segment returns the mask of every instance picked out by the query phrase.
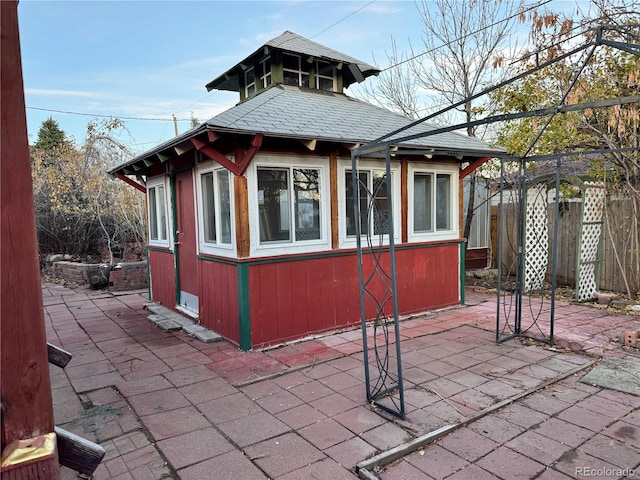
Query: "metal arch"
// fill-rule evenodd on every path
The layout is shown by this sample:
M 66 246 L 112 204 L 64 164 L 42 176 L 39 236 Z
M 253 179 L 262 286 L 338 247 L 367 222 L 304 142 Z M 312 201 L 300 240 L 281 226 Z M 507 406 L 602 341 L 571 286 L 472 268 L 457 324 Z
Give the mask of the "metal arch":
M 512 284 L 506 286 L 506 291 L 514 293 L 510 296 L 502 295 L 502 258 L 500 258 L 498 281 L 498 301 L 496 325 L 496 340 L 500 341 L 515 336 L 529 336 L 553 344 L 557 260 L 559 195 L 555 197 L 553 237 L 551 244 L 551 283 L 549 321 L 548 328 L 543 331 L 545 292 L 541 291 L 535 305 L 530 291 L 528 297 L 523 296 L 522 286 L 525 274 L 525 247 L 524 243 L 526 207 L 524 200 L 528 185 L 526 167 L 527 158 L 554 116 L 560 113 L 640 102 L 640 95 L 606 99 L 585 103 L 569 105 L 564 103 L 569 93 L 597 46 L 606 45 L 640 56 L 640 45 L 602 40 L 602 31 L 618 29 L 602 26 L 595 29 L 596 34 L 592 40 L 576 48 L 441 110 L 411 123 L 351 151 L 354 195 L 360 188 L 357 172 L 357 158 L 363 156 L 378 157 L 381 152 L 385 152 L 388 188 L 391 192 L 390 171 L 390 145 L 398 146 L 410 141 L 464 128 L 530 117 L 550 116 L 523 157 L 514 157 L 519 163 L 519 174 L 517 183 L 518 211 L 516 242 L 516 259 L 509 267 L 507 273 L 514 273 Z M 500 115 L 411 135 L 401 135 L 413 127 L 525 77 L 548 66 L 570 57 L 579 52 L 583 52 L 583 58 L 576 70 L 571 84 L 555 107 L 544 109 Z M 357 235 L 362 327 L 368 401 L 375 403 L 384 398 L 391 398 L 393 407 L 380 406 L 398 416 L 404 416 L 404 400 L 400 357 L 395 278 L 395 257 L 394 253 L 392 213 L 389 209 L 389 248 L 391 267 L 389 296 L 384 295 L 376 302 L 374 328 L 387 328 L 383 334 L 385 341 L 380 357 L 376 340 L 373 344 L 378 370 L 378 377 L 372 388 L 369 372 L 369 350 L 366 331 L 365 300 L 372 300 L 379 297 L 369 294 L 363 273 L 363 253 L 360 235 L 360 197 L 354 203 Z M 392 323 L 386 318 L 385 307 L 389 301 L 393 302 L 397 368 L 395 378 L 390 371 L 390 354 L 388 326 Z M 504 223 L 503 208 L 505 161 L 514 159 L 513 155 L 505 153 L 494 153 L 493 157 L 501 159 L 500 200 L 499 226 Z M 534 321 L 522 328 L 523 306 L 528 307 Z M 561 182 L 560 167 L 561 157 L 558 155 L 555 181 L 557 193 Z M 374 208 L 372 192 L 367 190 L 367 219 Z M 501 313 L 507 312 L 507 321 L 501 326 Z M 368 235 L 369 252 L 375 252 L 371 240 Z M 502 255 L 502 240 L 499 236 L 499 255 Z M 616 149 L 605 149 L 598 152 L 612 152 Z M 382 250 L 382 242 L 380 238 L 378 252 Z M 505 279 L 511 279 L 513 275 L 508 275 Z M 376 268 L 381 262 L 375 261 Z
M 496 332 L 496 341 L 501 342 L 517 337 L 530 338 L 550 344 L 554 343 L 554 329 L 559 220 L 559 194 L 555 195 L 553 221 L 551 225 L 547 218 L 548 208 L 548 188 L 551 184 L 558 193 L 561 182 L 561 157 L 557 156 L 555 178 L 553 185 L 548 174 L 535 177 L 528 175 L 525 159 L 520 159 L 518 177 L 512 182 L 506 181 L 505 160 L 501 164 L 500 201 L 498 212 L 498 270 Z M 505 252 L 513 253 L 513 258 L 506 258 Z M 507 225 L 516 225 L 514 233 Z M 545 281 L 550 266 L 550 280 Z M 513 206 L 508 213 L 509 204 Z M 505 199 L 505 192 L 510 197 Z
M 370 188 L 368 184 L 363 183 L 358 172 L 358 157 L 352 154 L 352 187 L 354 202 L 354 215 L 356 231 L 360 303 L 366 392 L 368 402 L 385 411 L 401 418 L 405 418 L 405 409 L 400 346 L 399 319 L 397 295 L 391 172 L 390 165 L 390 150 L 387 146 L 385 157 L 385 183 L 387 195 L 387 213 L 380 211 L 377 202 L 382 184 Z M 366 220 L 366 251 L 362 244 L 361 219 Z M 366 210 L 361 212 L 362 193 L 366 199 Z M 368 332 L 368 316 L 372 310 L 374 315 Z M 384 236 L 388 236 L 388 248 L 384 246 Z M 389 267 L 385 265 L 385 256 L 389 259 Z M 371 228 L 375 226 L 382 227 L 386 224 L 386 228 Z M 365 268 L 365 257 L 368 263 Z

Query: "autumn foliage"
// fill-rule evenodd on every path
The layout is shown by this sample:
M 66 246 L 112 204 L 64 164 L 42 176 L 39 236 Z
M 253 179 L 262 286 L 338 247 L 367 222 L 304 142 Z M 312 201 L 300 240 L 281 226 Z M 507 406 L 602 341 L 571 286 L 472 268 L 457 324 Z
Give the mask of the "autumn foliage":
M 114 139 L 113 132 L 124 127 L 121 120 L 92 121 L 88 124 L 86 137 L 80 146 L 65 136 L 53 119 L 43 122 L 36 141 L 31 148 L 32 174 L 39 247 L 41 254 L 64 253 L 74 256 L 112 262 L 111 251 L 135 250 L 140 253 L 145 237 L 144 195 L 122 182 L 108 176 L 106 170 L 126 159 L 129 153 L 123 145 Z

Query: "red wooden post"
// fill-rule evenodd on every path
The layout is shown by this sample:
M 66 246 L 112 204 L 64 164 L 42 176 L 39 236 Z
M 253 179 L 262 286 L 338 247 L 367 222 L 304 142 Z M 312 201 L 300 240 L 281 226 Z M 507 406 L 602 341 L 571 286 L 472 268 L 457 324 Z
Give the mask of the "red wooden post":
M 14 441 L 33 438 L 54 432 L 53 414 L 38 258 L 31 177 L 20 52 L 16 1 L 0 1 L 1 115 L 0 119 L 1 231 L 1 296 L 0 336 L 1 356 L 0 366 L 1 404 L 1 446 L 3 450 Z M 39 475 L 44 474 L 49 478 L 60 478 L 56 454 L 46 460 L 47 465 L 37 469 L 37 462 L 24 467 L 22 478 L 45 478 Z M 18 473 L 14 471 L 8 477 Z

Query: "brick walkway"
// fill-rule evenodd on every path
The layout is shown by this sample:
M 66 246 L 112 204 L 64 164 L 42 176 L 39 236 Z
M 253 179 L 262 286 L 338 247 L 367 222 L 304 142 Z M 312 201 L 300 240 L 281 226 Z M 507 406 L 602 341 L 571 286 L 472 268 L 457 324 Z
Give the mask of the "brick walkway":
M 371 470 L 370 475 L 385 479 L 476 478 L 582 478 L 593 469 L 608 473 L 640 468 L 640 397 L 578 382 L 597 355 L 633 355 L 614 341 L 625 330 L 640 330 L 640 319 L 586 306 L 563 303 L 556 304 L 556 343 L 591 354 L 585 355 L 558 348 L 550 349 L 513 340 L 495 344 L 495 299 L 476 293 L 467 294 L 467 307 L 435 312 L 401 322 L 401 344 L 405 384 L 406 420 L 398 421 L 374 412 L 366 403 L 361 332 L 353 330 L 262 352 L 242 353 L 229 343 L 203 344 L 180 333 L 165 333 L 146 320 L 145 295 L 134 292 L 115 294 L 44 284 L 43 291 L 48 339 L 75 355 L 65 370 L 50 367 L 57 425 L 104 445 L 107 455 L 95 474 L 95 479 L 247 479 L 356 478 L 356 464 L 450 424 L 470 421 L 505 400 L 517 400 L 390 464 Z M 63 478 L 75 478 L 72 471 L 65 470 Z

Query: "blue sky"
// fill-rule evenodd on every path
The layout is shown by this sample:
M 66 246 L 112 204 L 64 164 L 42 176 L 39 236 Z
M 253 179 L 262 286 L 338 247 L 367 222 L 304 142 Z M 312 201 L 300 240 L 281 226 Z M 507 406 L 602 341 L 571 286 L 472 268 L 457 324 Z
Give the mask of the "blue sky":
M 34 141 L 41 123 L 51 115 L 65 132 L 80 142 L 83 138 L 87 122 L 95 115 L 110 115 L 125 119 L 128 132 L 119 138 L 138 154 L 174 136 L 173 115 L 177 116 L 179 132 L 187 131 L 191 114 L 203 121 L 232 106 L 239 100 L 236 93 L 214 91 L 207 93 L 204 85 L 260 47 L 264 42 L 289 30 L 379 67 L 387 67 L 385 51 L 391 48 L 391 36 L 395 37 L 400 50 L 407 50 L 410 42 L 418 44 L 423 29 L 413 1 L 402 0 L 348 1 L 126 1 L 49 1 L 21 0 L 18 9 L 25 94 L 30 141 Z M 38 109 L 83 113 L 88 115 L 53 112 Z M 576 4 L 555 0 L 554 4 Z

